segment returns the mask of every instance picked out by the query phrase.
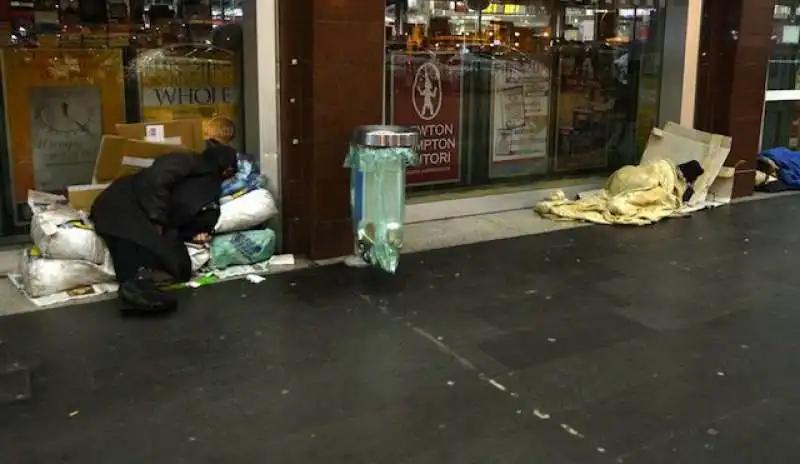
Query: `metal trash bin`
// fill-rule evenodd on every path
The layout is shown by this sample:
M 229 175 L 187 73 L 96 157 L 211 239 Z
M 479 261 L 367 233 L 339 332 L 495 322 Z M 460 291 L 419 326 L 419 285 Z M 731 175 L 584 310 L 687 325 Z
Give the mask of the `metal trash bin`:
M 395 272 L 399 262 L 399 251 L 403 244 L 403 233 L 405 206 L 405 184 L 406 166 L 419 164 L 418 147 L 420 132 L 414 127 L 383 125 L 358 126 L 353 134 L 344 166 L 351 169 L 350 196 L 355 237 L 356 255 L 360 264 L 378 267 L 390 273 Z

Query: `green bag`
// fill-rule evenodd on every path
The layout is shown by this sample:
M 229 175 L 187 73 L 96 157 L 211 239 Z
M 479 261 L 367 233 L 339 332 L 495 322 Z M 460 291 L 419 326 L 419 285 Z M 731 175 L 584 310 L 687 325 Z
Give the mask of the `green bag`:
M 237 232 L 216 236 L 212 239 L 210 265 L 211 269 L 222 269 L 233 266 L 254 264 L 268 260 L 274 253 L 276 245 L 276 233 L 270 229 Z

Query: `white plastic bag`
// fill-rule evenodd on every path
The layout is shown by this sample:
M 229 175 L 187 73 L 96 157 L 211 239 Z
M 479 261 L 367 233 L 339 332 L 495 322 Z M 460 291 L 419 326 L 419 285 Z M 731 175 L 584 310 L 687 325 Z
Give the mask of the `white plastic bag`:
M 94 231 L 89 223 L 83 220 L 78 212 L 68 207 L 62 206 L 34 214 L 31 222 L 30 231 L 32 240 L 43 256 L 54 259 L 71 260 L 84 260 L 99 264 L 104 262 L 106 250 L 104 242 Z
M 35 191 L 29 191 L 28 204 L 32 212 L 32 218 L 30 232 L 33 241 L 43 257 L 66 260 L 85 260 L 100 264 L 104 263 L 106 250 L 104 242 L 93 230 L 91 226 L 81 213 L 64 203 L 65 199 L 62 197 Z
M 29 297 L 34 298 L 50 295 L 64 291 L 106 282 L 114 280 L 114 274 L 110 259 L 107 255 L 104 265 L 99 265 L 88 261 L 51 259 L 43 258 L 36 247 L 23 251 L 20 273 L 23 280 L 24 289 Z
M 209 247 L 204 245 L 199 245 L 190 243 L 186 243 L 187 249 L 191 262 L 192 268 L 192 272 L 196 272 L 203 268 L 210 260 L 211 256 Z
M 27 203 L 33 214 L 43 211 L 56 205 L 68 205 L 68 199 L 62 195 L 52 194 L 50 193 L 32 190 L 28 190 Z
M 278 212 L 275 201 L 271 193 L 265 189 L 257 189 L 220 206 L 220 217 L 215 229 L 215 233 L 219 234 L 252 229 L 263 224 L 275 216 Z

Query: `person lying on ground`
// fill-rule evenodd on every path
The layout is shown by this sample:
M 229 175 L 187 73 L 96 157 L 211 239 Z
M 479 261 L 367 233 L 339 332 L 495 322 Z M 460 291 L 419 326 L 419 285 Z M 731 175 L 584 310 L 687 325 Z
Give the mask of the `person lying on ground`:
M 157 158 L 152 165 L 130 176 L 117 179 L 102 192 L 95 201 L 90 214 L 95 230 L 103 239 L 108 247 L 120 287 L 119 296 L 125 305 L 124 310 L 136 312 L 163 312 L 175 310 L 175 301 L 158 287 L 168 284 L 188 281 L 192 274 L 191 262 L 185 242 L 207 243 L 219 218 L 219 201 L 222 183 L 237 174 L 237 151 L 231 147 L 211 142 L 202 154 L 174 153 Z

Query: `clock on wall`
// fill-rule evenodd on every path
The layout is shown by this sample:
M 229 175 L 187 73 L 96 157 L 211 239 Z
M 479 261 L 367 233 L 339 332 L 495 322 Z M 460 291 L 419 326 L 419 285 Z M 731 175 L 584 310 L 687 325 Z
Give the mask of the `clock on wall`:
M 89 105 L 83 104 L 75 99 L 72 99 L 65 95 L 66 98 L 60 98 L 55 101 L 45 102 L 35 108 L 34 116 L 40 123 L 45 128 L 60 134 L 70 134 L 74 133 L 93 134 L 92 128 L 96 126 L 96 109 Z

